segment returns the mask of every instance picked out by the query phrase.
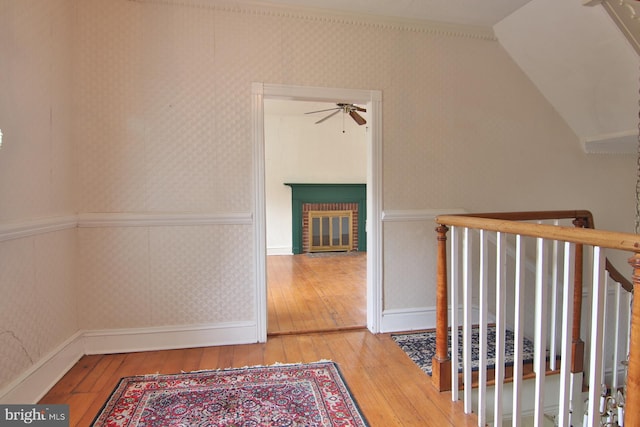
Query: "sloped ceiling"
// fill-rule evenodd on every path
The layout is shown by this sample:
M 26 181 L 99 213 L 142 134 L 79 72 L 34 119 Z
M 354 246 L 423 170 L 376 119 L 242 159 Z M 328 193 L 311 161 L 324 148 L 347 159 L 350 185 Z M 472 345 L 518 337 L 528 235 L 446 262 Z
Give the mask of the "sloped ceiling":
M 588 152 L 635 152 L 638 136 L 638 117 L 639 63 L 637 54 L 618 27 L 600 4 L 590 7 L 582 5 L 582 1 L 533 0 L 495 25 L 494 30 L 499 41 L 580 138 Z
M 442 0 L 306 0 L 276 0 L 269 3 L 368 15 L 415 20 L 422 20 L 491 28 L 504 48 L 549 101 L 581 140 L 587 152 L 635 153 L 638 139 L 639 58 L 630 44 L 601 5 L 585 6 L 582 0 L 492 0 L 476 1 Z

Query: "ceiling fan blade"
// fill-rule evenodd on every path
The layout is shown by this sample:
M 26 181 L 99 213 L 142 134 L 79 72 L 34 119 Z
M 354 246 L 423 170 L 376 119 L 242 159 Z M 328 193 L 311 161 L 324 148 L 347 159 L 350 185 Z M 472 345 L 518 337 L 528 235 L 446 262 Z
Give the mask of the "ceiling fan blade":
M 352 104 L 352 108 L 357 111 L 362 112 L 366 112 L 367 110 L 365 108 L 357 106 Z
M 335 107 L 333 108 L 320 110 L 308 112 L 303 113 L 306 114 L 310 114 L 329 111 L 335 110 L 339 110 L 343 108 L 341 107 Z
M 366 120 L 355 111 L 351 110 L 353 111 L 349 111 L 349 114 L 358 125 L 363 125 L 367 123 Z
M 321 119 L 316 122 L 315 123 L 315 124 L 319 124 L 330 118 L 335 115 L 342 111 L 342 109 L 337 109 L 337 110 L 325 117 Z

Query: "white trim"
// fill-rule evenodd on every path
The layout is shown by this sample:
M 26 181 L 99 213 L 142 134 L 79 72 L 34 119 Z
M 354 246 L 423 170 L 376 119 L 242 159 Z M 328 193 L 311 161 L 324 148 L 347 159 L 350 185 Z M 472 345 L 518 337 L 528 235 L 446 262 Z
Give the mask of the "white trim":
M 123 329 L 101 330 L 93 330 L 84 332 L 84 348 L 85 354 L 103 354 L 176 349 L 211 346 L 245 344 L 257 342 L 255 322 L 231 322 L 218 324 L 192 325 L 177 327 L 158 327 Z
M 84 228 L 103 227 L 129 227 L 178 226 L 222 225 L 236 225 L 253 224 L 252 214 L 248 212 L 242 213 L 222 212 L 224 213 L 110 213 L 88 213 L 80 214 L 78 218 L 78 227 Z
M 459 208 L 454 208 L 450 209 L 429 209 L 397 210 L 385 210 L 382 214 L 382 222 L 395 222 L 418 221 L 434 220 L 438 215 L 459 214 L 463 214 L 468 212 L 466 210 Z
M 357 103 L 366 103 L 370 121 L 368 137 L 367 198 L 367 326 L 372 333 L 379 333 L 382 316 L 382 141 L 382 92 L 375 90 L 367 90 L 297 86 L 274 84 L 252 83 L 252 136 L 254 147 L 255 203 L 256 275 L 256 294 L 258 335 L 261 342 L 266 339 L 267 318 L 266 299 L 266 248 L 265 237 L 266 231 L 264 181 L 264 98 L 294 100 Z
M 423 307 L 425 308 L 401 309 L 394 309 L 384 310 L 381 323 L 381 332 L 385 333 L 429 329 L 435 328 L 436 324 L 436 307 Z
M 637 128 L 627 131 L 598 135 L 586 138 L 583 139 L 584 149 L 586 153 L 595 154 L 629 154 L 637 152 L 638 132 Z
M 49 389 L 59 381 L 62 377 L 84 354 L 82 336 L 82 331 L 76 333 L 33 365 L 25 372 L 11 382 L 0 391 L 0 403 L 5 404 L 34 404 L 40 400 Z
M 381 332 L 385 333 L 396 332 L 401 332 L 432 329 L 436 328 L 436 306 L 429 306 L 427 307 L 421 307 L 405 309 L 392 309 L 384 310 L 382 320 Z M 479 307 L 474 305 L 471 309 L 471 317 L 474 324 L 478 324 L 479 314 Z M 495 317 L 489 313 L 488 322 L 495 322 Z M 462 316 L 463 306 L 459 304 L 458 309 L 459 316 Z M 451 316 L 449 312 L 448 318 Z
M 77 215 L 61 216 L 5 223 L 0 225 L 0 242 L 8 240 L 28 237 L 51 232 L 74 228 L 77 226 Z
M 231 322 L 216 324 L 193 325 L 174 327 L 159 327 L 101 330 L 79 331 L 53 350 L 6 386 L 0 390 L 0 404 L 36 404 L 78 361 L 85 354 L 99 354 L 122 353 L 228 345 L 247 344 L 257 342 L 255 322 Z
M 390 17 L 339 10 L 303 6 L 276 4 L 265 1 L 236 0 L 232 2 L 227 0 L 131 0 L 140 3 L 179 5 L 179 6 L 203 8 L 224 12 L 309 20 L 322 22 L 374 27 L 392 30 L 430 33 L 455 37 L 464 37 L 487 40 L 497 40 L 491 27 L 438 22 L 421 19 L 409 19 L 397 17 Z
M 84 228 L 101 227 L 126 227 L 183 226 L 216 225 L 249 225 L 253 223 L 253 215 L 249 212 L 224 212 L 220 213 L 156 213 L 152 214 L 132 213 L 85 213 L 77 215 L 69 215 L 10 222 L 0 224 L 0 242 L 9 240 L 29 237 L 62 230 L 71 229 L 78 227 Z
M 382 229 L 383 185 L 382 173 L 383 169 L 383 137 L 382 128 L 383 118 L 382 93 L 378 91 L 371 91 L 369 95 L 371 99 L 367 104 L 367 108 L 370 113 L 370 130 L 367 134 L 367 217 L 366 222 L 367 246 L 367 327 L 373 334 L 381 331 L 383 312 L 383 233 Z
M 266 250 L 266 211 L 265 166 L 264 101 L 264 84 L 253 82 L 251 90 L 251 103 L 253 148 L 254 194 L 254 209 L 255 215 L 254 232 L 255 246 L 254 250 L 255 280 L 256 333 L 259 342 L 267 342 L 267 320 L 268 315 L 267 306 Z
M 636 54 L 640 54 L 640 40 L 639 36 L 640 30 L 640 22 L 638 19 L 640 12 L 640 4 L 635 0 L 603 0 L 599 2 L 615 23 L 628 41 L 631 48 L 633 48 Z
M 293 251 L 290 245 L 286 247 L 271 247 L 267 248 L 267 256 L 289 255 L 293 255 Z

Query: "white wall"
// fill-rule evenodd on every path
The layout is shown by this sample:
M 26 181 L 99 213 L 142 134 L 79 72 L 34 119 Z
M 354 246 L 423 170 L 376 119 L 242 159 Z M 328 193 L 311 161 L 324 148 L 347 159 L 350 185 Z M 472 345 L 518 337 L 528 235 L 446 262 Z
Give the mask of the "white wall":
M 267 237 L 267 254 L 292 254 L 292 225 L 291 188 L 283 183 L 366 183 L 367 164 L 366 125 L 359 126 L 347 115 L 343 121 L 342 112 L 320 124 L 314 123 L 332 112 L 310 115 L 286 113 L 282 114 L 277 113 L 287 108 L 280 103 L 297 104 L 296 111 L 314 111 L 318 109 L 332 108 L 336 105 L 297 101 L 265 100 L 265 178 Z

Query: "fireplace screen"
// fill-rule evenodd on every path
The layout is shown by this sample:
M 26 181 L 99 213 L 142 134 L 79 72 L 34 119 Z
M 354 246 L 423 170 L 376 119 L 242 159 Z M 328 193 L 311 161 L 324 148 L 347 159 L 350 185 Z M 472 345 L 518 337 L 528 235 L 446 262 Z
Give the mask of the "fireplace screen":
M 352 211 L 309 211 L 310 252 L 331 251 L 346 251 L 351 249 L 352 235 Z

